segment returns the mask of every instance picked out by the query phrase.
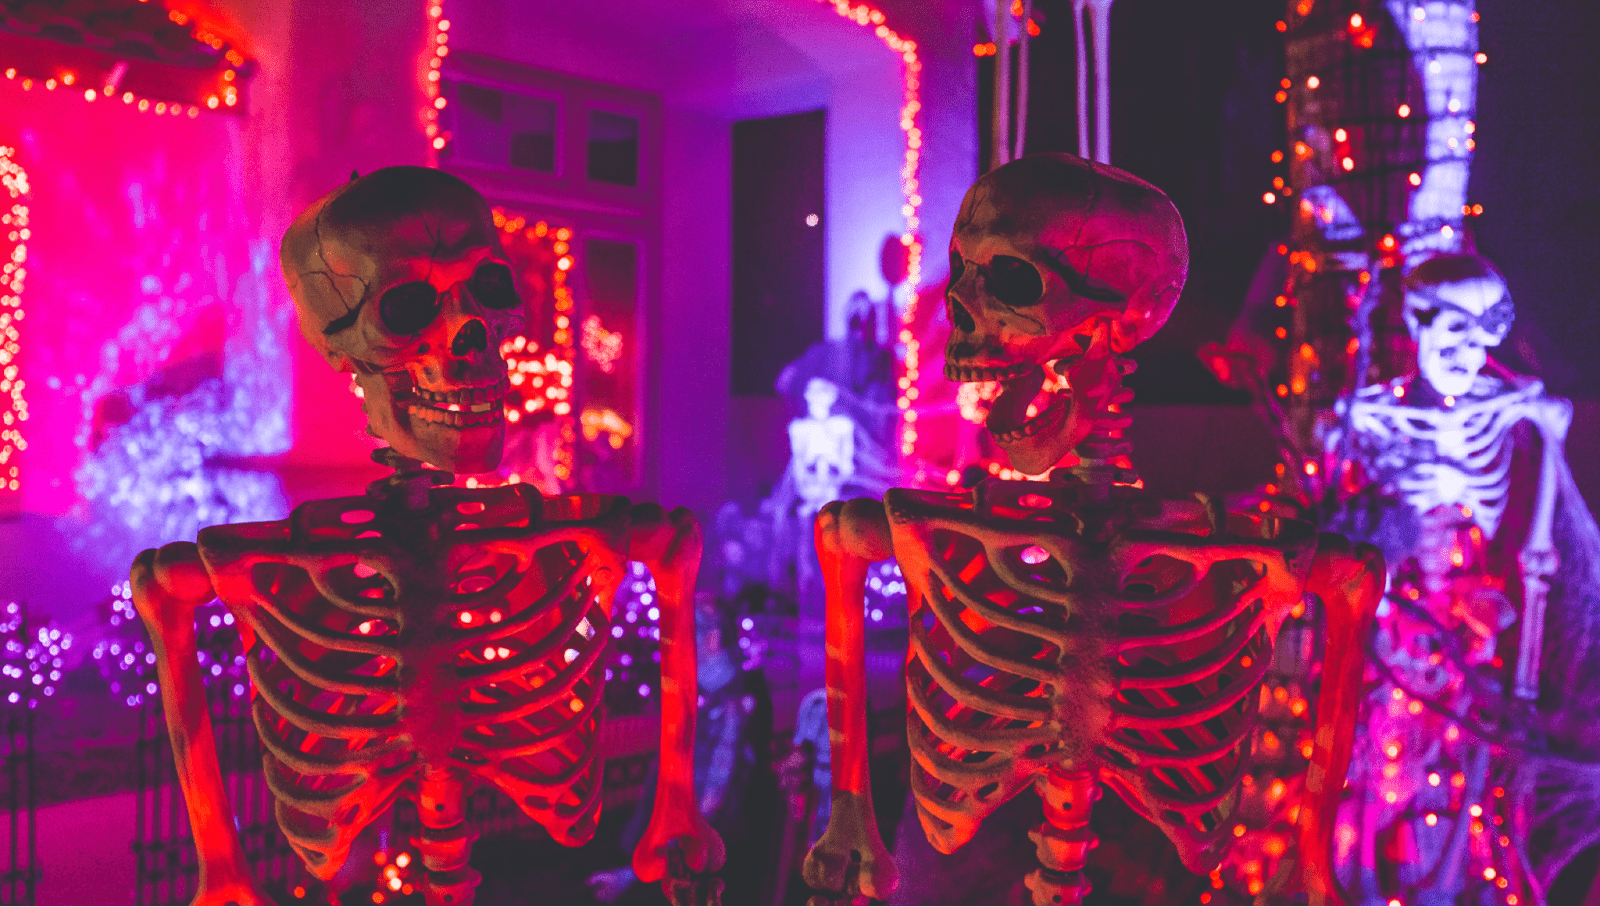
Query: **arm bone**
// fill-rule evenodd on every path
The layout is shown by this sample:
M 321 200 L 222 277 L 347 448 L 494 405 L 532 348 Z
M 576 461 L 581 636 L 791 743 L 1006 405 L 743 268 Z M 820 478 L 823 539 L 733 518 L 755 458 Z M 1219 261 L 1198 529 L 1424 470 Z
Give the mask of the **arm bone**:
M 252 879 L 237 835 L 220 768 L 197 655 L 195 610 L 216 595 L 194 543 L 181 542 L 142 552 L 134 561 L 130 575 L 134 605 L 145 622 L 156 657 L 162 700 L 175 763 L 199 857 L 199 885 L 195 904 L 262 904 L 270 901 Z
M 700 525 L 689 510 L 680 507 L 669 513 L 655 503 L 634 506 L 628 542 L 628 559 L 644 562 L 655 579 L 660 613 L 662 715 L 659 786 L 649 825 L 633 856 L 634 871 L 642 881 L 652 882 L 663 878 L 668 870 L 668 846 L 676 841 L 689 868 L 698 872 L 719 870 L 726 856 L 722 840 L 701 815 L 695 794 L 693 766 L 698 687 L 695 635 L 694 590 L 703 547 Z
M 1370 544 L 1353 545 L 1340 535 L 1322 533 L 1306 588 L 1322 600 L 1326 623 L 1326 637 L 1312 761 L 1306 775 L 1305 796 L 1299 808 L 1300 844 L 1303 878 L 1312 904 L 1344 903 L 1343 895 L 1332 872 L 1333 833 L 1345 778 L 1349 766 L 1360 705 L 1368 632 L 1385 584 L 1386 572 L 1381 552 Z
M 833 780 L 831 816 L 827 830 L 806 858 L 803 877 L 808 885 L 822 891 L 843 892 L 848 900 L 860 895 L 883 900 L 898 886 L 897 870 L 878 829 L 870 788 L 864 647 L 864 610 L 866 575 L 870 563 L 894 556 L 890 530 L 883 505 L 877 500 L 857 499 L 847 503 L 834 501 L 821 509 L 815 522 L 815 543 L 823 571 L 826 595 L 826 679 Z M 852 891 L 846 891 L 854 859 L 861 860 Z

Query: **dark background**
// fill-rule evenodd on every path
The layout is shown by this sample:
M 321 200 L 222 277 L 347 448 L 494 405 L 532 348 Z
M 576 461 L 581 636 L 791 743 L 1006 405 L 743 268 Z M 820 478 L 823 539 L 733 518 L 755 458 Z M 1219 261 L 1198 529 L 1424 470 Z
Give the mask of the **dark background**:
M 1191 0 L 1122 0 L 1113 7 L 1111 33 L 1112 163 L 1164 188 L 1185 218 L 1191 249 L 1191 271 L 1183 298 L 1166 327 L 1135 354 L 1141 369 L 1129 381 L 1143 403 L 1242 402 L 1243 398 L 1219 386 L 1194 355 L 1200 344 L 1225 338 L 1263 255 L 1287 235 L 1287 213 L 1260 201 L 1275 176 L 1288 175 L 1269 155 L 1285 144 L 1285 109 L 1272 98 L 1284 71 L 1283 38 L 1274 25 L 1287 12 L 1284 0 L 1232 0 L 1226 3 L 1196 3 Z M 1600 141 L 1600 108 L 1592 94 L 1600 79 L 1600 3 L 1593 0 L 1478 0 L 1480 46 L 1489 59 L 1479 70 L 1477 146 L 1467 200 L 1486 207 L 1473 225 L 1479 249 L 1503 270 L 1517 304 L 1518 322 L 1496 356 L 1516 369 L 1540 375 L 1554 393 L 1583 398 L 1600 397 L 1600 358 L 1587 351 L 1600 330 L 1600 309 L 1589 298 L 1600 279 L 1600 176 L 1591 160 Z M 1034 0 L 1043 25 L 1032 47 L 1027 151 L 1076 151 L 1076 69 L 1071 0 Z M 986 167 L 994 58 L 974 58 L 980 74 L 981 167 Z
M 824 336 L 825 112 L 820 110 L 786 116 L 738 121 L 733 128 L 733 231 L 732 393 L 744 396 L 775 396 L 774 385 L 780 370 Z M 816 227 L 805 224 L 809 213 L 819 217 Z

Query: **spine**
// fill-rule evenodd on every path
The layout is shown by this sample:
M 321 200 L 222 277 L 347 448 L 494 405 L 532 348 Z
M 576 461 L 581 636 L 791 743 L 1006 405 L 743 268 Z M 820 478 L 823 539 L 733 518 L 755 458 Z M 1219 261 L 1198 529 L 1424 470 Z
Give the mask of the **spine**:
M 421 886 L 427 903 L 431 905 L 465 905 L 473 903 L 475 890 L 481 876 L 468 865 L 473 842 L 478 834 L 468 828 L 465 815 L 465 778 L 459 771 L 430 768 L 419 779 L 416 800 L 421 830 L 411 841 L 418 849 L 425 873 Z
M 1032 893 L 1034 905 L 1079 905 L 1092 888 L 1083 872 L 1088 852 L 1100 843 L 1089 827 L 1093 804 L 1101 795 L 1097 766 L 1057 765 L 1047 767 L 1036 780 L 1036 787 L 1044 803 L 1045 821 L 1028 835 L 1036 846 L 1040 868 L 1029 874 L 1025 883 Z

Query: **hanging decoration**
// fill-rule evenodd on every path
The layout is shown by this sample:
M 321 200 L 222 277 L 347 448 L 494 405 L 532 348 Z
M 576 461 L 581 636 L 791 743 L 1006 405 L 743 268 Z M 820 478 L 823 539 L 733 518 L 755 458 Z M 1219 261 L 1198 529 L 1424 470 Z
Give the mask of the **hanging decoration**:
M 1077 67 L 1077 100 L 1079 156 L 1105 164 L 1110 164 L 1109 28 L 1111 8 L 1114 0 L 1073 0 Z M 1093 156 L 1090 151 L 1088 92 L 1088 67 L 1089 59 L 1085 29 L 1085 18 L 1093 30 L 1093 49 L 1095 92 L 1095 128 L 1093 134 Z
M 1030 38 L 1039 34 L 1040 29 L 1034 17 L 1032 0 L 993 0 L 991 41 L 974 47 L 975 56 L 995 56 L 991 153 L 987 169 L 992 169 L 1023 155 L 1026 136 L 1029 80 Z M 1017 49 L 1016 80 L 1013 88 L 1011 50 L 1013 42 Z

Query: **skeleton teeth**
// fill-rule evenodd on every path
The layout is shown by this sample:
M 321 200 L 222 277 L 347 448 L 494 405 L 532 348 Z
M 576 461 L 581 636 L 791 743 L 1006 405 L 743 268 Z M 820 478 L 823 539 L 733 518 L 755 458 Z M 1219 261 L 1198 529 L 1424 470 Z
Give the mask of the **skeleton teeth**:
M 504 418 L 503 411 L 497 402 L 474 405 L 464 410 L 459 404 L 451 404 L 448 409 L 424 403 L 414 403 L 408 407 L 408 413 L 413 419 L 423 422 L 448 425 L 455 427 L 483 425 L 492 424 Z
M 491 408 L 502 401 L 510 382 L 503 379 L 494 384 L 483 387 L 469 387 L 456 390 L 436 391 L 416 387 L 416 396 L 430 406 L 449 411 L 467 411 L 482 412 L 487 410 L 479 408 L 486 406 Z
M 945 375 L 947 379 L 962 383 L 997 381 L 1007 381 L 1026 374 L 1035 366 L 1025 363 L 1018 363 L 994 367 L 963 366 L 948 362 L 945 367 Z

